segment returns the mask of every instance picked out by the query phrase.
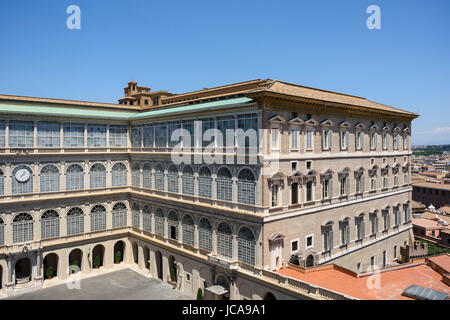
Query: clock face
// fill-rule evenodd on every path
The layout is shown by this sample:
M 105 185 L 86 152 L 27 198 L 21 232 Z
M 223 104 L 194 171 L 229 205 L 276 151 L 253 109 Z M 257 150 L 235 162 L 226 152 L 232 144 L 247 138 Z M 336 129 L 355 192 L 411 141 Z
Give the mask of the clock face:
M 24 169 L 19 169 L 16 173 L 15 177 L 17 181 L 21 182 L 25 182 L 29 180 L 30 176 L 30 172 L 28 170 Z

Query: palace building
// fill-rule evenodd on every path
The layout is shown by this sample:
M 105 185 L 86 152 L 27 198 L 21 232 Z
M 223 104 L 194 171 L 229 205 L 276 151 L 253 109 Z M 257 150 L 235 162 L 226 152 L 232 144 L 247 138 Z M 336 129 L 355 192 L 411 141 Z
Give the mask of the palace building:
M 299 280 L 282 277 L 277 271 L 289 265 L 306 269 L 327 264 L 337 265 L 357 273 L 395 265 L 400 261 L 400 247 L 412 243 L 410 166 L 411 150 L 411 123 L 416 114 L 358 97 L 268 79 L 250 81 L 180 94 L 158 91 L 129 82 L 118 104 L 0 95 L 0 291 L 6 296 L 25 288 L 42 286 L 49 276 L 65 281 L 78 272 L 84 274 L 114 268 L 115 262 L 129 264 L 195 298 L 199 287 L 212 299 L 352 299 L 347 296 L 324 288 L 314 289 Z M 173 139 L 178 129 L 183 135 L 179 140 Z

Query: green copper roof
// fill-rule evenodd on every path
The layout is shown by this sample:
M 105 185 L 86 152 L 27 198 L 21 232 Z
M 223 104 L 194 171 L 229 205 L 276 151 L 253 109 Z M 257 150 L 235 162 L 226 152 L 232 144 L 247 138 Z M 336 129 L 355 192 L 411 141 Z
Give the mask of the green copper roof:
M 212 102 L 191 105 L 187 105 L 178 107 L 173 107 L 165 109 L 153 110 L 148 111 L 131 116 L 131 120 L 150 118 L 167 115 L 182 114 L 189 112 L 193 112 L 200 111 L 206 109 L 219 109 L 225 106 L 229 106 L 234 105 L 246 103 L 253 100 L 252 99 L 243 97 L 244 98 L 237 98 L 233 99 L 216 101 Z
M 26 105 L 13 104 L 0 104 L 0 114 L 21 114 L 26 115 L 49 116 L 77 117 L 86 118 L 95 118 L 110 119 L 125 120 L 137 113 L 132 111 L 114 110 L 105 110 L 90 108 L 65 107 L 57 106 Z
M 175 114 L 184 114 L 209 109 L 209 110 L 220 109 L 226 106 L 239 105 L 251 101 L 253 99 L 242 97 L 244 98 L 238 98 L 191 105 L 188 105 L 163 109 L 152 110 L 143 112 L 117 109 L 118 110 L 107 110 L 96 108 L 86 108 L 59 106 L 37 105 L 30 105 L 8 104 L 0 103 L 0 114 L 48 116 L 53 116 L 85 118 L 94 118 L 108 120 L 137 120 Z

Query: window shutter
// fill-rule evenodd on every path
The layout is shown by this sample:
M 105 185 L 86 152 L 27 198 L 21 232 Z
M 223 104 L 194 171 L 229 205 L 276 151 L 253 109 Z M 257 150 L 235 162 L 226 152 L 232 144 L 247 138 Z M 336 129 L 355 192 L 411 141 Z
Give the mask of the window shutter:
M 376 149 L 378 146 L 378 133 L 375 133 L 375 143 L 374 148 Z
M 390 147 L 390 134 L 389 133 L 385 134 L 387 135 L 386 139 L 387 145 L 387 149 L 391 148 Z
M 379 216 L 375 217 L 375 233 L 377 233 L 379 229 L 379 221 L 378 217 Z
M 364 149 L 364 134 L 365 133 L 361 132 L 361 137 L 360 135 L 361 139 L 361 149 Z
M 347 197 L 350 193 L 350 177 L 346 177 L 346 190 L 345 190 Z
M 387 227 L 389 230 L 390 226 L 390 216 L 388 212 L 387 217 Z
M 365 218 L 362 218 L 361 223 L 361 229 L 360 227 L 361 233 L 361 239 L 363 239 L 365 235 L 365 223 L 363 219 Z
M 348 150 L 349 146 L 349 134 L 348 130 L 345 134 L 345 146 Z
M 331 200 L 333 197 L 333 180 L 331 177 L 329 180 L 329 196 Z
M 333 247 L 333 231 L 331 230 L 329 231 L 328 246 L 328 250 L 331 250 Z
M 330 150 L 332 147 L 332 134 L 333 134 L 332 130 L 329 130 L 328 132 L 329 146 Z
M 361 177 L 361 184 L 360 189 L 361 187 L 361 193 L 365 192 L 365 178 L 363 174 Z
M 345 229 L 346 237 L 346 243 L 349 243 L 350 241 L 350 226 L 348 225 L 346 225 L 346 231 Z
M 326 147 L 326 137 L 325 130 L 322 130 L 322 146 L 324 150 Z

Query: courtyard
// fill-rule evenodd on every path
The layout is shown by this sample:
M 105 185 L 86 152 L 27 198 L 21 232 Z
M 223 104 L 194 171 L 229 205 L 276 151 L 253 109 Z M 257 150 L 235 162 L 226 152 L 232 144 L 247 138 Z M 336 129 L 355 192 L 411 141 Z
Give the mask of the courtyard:
M 188 297 L 173 289 L 171 285 L 162 282 L 158 280 L 148 278 L 130 269 L 124 269 L 87 278 L 81 280 L 79 289 L 72 283 L 72 289 L 65 283 L 45 288 L 15 296 L 6 298 L 8 300 L 188 300 Z

